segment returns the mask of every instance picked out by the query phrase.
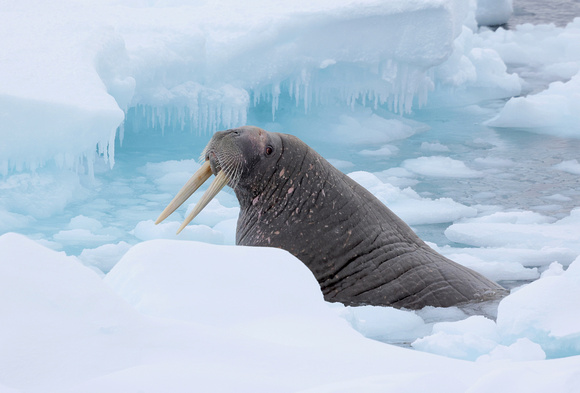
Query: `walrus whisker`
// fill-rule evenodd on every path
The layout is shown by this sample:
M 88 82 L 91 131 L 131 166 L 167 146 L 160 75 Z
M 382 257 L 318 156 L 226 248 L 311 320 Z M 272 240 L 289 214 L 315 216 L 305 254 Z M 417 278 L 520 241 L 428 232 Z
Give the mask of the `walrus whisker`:
M 227 175 L 224 171 L 220 171 L 216 176 L 216 177 L 198 202 L 194 207 L 192 211 L 189 215 L 184 221 L 176 233 L 179 234 L 205 207 L 219 192 L 229 181 L 229 177 Z
M 168 205 L 160 215 L 155 222 L 156 225 L 163 221 L 187 200 L 212 174 L 209 161 L 205 161 L 201 167 L 187 182 Z

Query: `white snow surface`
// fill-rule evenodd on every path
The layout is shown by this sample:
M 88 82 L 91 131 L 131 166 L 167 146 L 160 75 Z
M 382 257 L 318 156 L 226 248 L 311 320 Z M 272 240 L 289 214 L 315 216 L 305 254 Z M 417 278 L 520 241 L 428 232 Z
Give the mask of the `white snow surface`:
M 256 392 L 287 391 L 399 391 L 484 392 L 490 387 L 517 386 L 531 392 L 554 391 L 571 392 L 580 385 L 578 370 L 580 357 L 576 356 L 539 362 L 534 338 L 544 345 L 544 338 L 556 346 L 580 332 L 576 319 L 547 300 L 578 294 L 577 261 L 564 275 L 542 278 L 501 302 L 497 325 L 481 316 L 433 327 L 432 340 L 440 340 L 442 333 L 453 336 L 468 329 L 488 341 L 484 349 L 481 340 L 476 351 L 490 353 L 489 359 L 477 363 L 410 350 L 368 339 L 352 329 L 341 314 L 348 310 L 323 301 L 317 282 L 305 266 L 286 252 L 274 249 L 216 246 L 190 241 L 156 240 L 141 243 L 131 248 L 103 280 L 75 258 L 46 248 L 20 235 L 10 233 L 0 236 L 0 299 L 3 318 L 11 322 L 0 327 L 3 349 L 0 359 L 0 387 L 10 392 L 127 392 L 252 391 Z M 423 319 L 411 312 L 392 310 L 393 324 L 421 327 Z M 519 331 L 525 318 L 533 318 L 532 331 Z M 546 298 L 541 285 L 552 285 L 558 290 Z M 530 302 L 526 298 L 542 294 L 543 302 Z M 496 342 L 513 335 L 526 339 L 506 341 Z M 520 310 L 523 301 L 533 307 Z M 561 316 L 551 322 L 560 309 Z M 511 361 L 496 361 L 508 357 Z
M 192 391 L 411 392 L 580 392 L 580 323 L 577 300 L 580 296 L 580 217 L 578 180 L 580 61 L 580 17 L 564 27 L 528 24 L 492 31 L 479 25 L 503 24 L 513 8 L 511 0 L 414 0 L 220 1 L 66 0 L 54 2 L 6 0 L 0 10 L 0 217 L 0 392 L 188 392 Z M 295 133 L 387 205 L 442 254 L 513 289 L 498 306 L 496 321 L 478 314 L 483 310 L 426 308 L 415 312 L 384 307 L 348 307 L 324 302 L 316 281 L 301 262 L 282 250 L 233 247 L 239 206 L 232 191 L 223 190 L 178 237 L 174 233 L 200 193 L 157 227 L 152 221 L 199 166 L 197 157 L 213 131 L 251 122 L 271 131 Z

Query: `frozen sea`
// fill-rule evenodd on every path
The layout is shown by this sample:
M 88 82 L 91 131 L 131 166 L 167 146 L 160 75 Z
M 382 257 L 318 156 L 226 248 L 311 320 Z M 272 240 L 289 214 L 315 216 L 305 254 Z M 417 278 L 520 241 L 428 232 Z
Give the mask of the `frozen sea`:
M 102 2 L 66 0 L 51 6 L 33 0 L 5 3 L 0 20 L 0 60 L 0 356 L 0 392 L 145 392 L 238 391 L 370 392 L 379 391 L 486 392 L 490 391 L 573 392 L 580 391 L 580 119 L 580 4 L 576 1 L 451 1 L 298 1 L 292 4 L 256 0 L 248 4 L 175 1 L 110 0 Z M 174 233 L 198 194 L 158 227 L 152 222 L 199 165 L 199 155 L 214 131 L 245 124 L 296 135 L 382 200 L 436 250 L 513 290 L 488 317 L 475 310 L 427 308 L 416 312 L 376 307 L 345 307 L 324 302 L 313 276 L 300 262 L 281 250 L 233 247 L 238 206 L 234 193 L 225 189 L 179 236 Z M 493 28 L 477 25 L 490 20 Z

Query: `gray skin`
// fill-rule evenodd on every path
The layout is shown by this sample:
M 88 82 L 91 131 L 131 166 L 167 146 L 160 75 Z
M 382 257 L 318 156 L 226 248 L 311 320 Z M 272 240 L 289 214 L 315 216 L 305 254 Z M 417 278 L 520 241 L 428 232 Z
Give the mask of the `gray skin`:
M 240 245 L 277 247 L 288 251 L 302 261 L 314 274 L 327 301 L 353 305 L 374 305 L 413 309 L 419 309 L 427 306 L 446 307 L 498 299 L 506 295 L 506 290 L 483 276 L 442 256 L 428 246 L 398 217 L 367 190 L 338 170 L 299 139 L 291 135 L 267 132 L 256 127 L 243 127 L 216 133 L 204 152 L 214 174 L 222 170 L 231 177 L 228 185 L 234 189 L 241 208 L 237 225 L 236 243 Z

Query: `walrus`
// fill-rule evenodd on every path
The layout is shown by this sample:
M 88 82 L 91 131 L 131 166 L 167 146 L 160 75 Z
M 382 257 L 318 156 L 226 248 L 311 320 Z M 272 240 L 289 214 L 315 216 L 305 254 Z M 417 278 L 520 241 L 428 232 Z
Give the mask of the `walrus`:
M 302 261 L 312 272 L 318 281 L 325 300 L 352 306 L 370 305 L 412 309 L 420 309 L 426 306 L 447 307 L 498 299 L 508 294 L 505 289 L 481 275 L 437 253 L 419 238 L 410 227 L 367 190 L 333 166 L 297 137 L 286 134 L 269 132 L 254 126 L 246 126 L 215 133 L 202 154 L 203 165 L 184 186 L 157 219 L 156 224 L 162 221 L 188 199 L 212 174 L 217 176 L 179 229 L 178 234 L 226 184 L 233 189 L 240 205 L 236 234 L 236 245 L 277 247 L 288 251 Z

